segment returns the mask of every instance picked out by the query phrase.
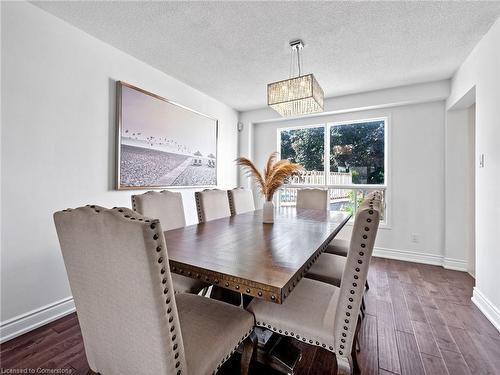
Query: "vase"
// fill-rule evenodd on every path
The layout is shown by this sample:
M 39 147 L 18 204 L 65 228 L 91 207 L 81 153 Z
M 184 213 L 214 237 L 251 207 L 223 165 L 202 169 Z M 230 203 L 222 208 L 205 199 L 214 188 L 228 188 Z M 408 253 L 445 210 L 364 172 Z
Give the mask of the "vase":
M 263 223 L 273 223 L 274 221 L 274 205 L 273 201 L 266 201 L 264 202 L 263 211 Z

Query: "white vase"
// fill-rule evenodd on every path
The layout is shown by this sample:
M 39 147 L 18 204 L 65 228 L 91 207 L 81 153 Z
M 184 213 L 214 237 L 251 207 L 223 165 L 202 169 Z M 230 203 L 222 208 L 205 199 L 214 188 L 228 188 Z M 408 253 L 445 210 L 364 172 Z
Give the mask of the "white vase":
M 263 207 L 263 223 L 273 223 L 274 221 L 274 205 L 273 201 L 265 201 Z

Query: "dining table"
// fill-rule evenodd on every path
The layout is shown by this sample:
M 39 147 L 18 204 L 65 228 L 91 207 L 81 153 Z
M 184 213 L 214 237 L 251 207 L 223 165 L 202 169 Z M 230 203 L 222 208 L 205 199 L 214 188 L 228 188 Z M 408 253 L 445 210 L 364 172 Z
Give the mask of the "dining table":
M 212 296 L 216 290 L 214 298 L 219 298 L 221 291 L 225 291 L 223 300 L 229 302 L 231 296 L 242 294 L 241 307 L 245 299 L 258 298 L 273 303 L 282 304 L 332 240 L 350 219 L 352 215 L 348 212 L 281 207 L 275 210 L 274 223 L 263 223 L 263 211 L 257 210 L 171 230 L 164 232 L 171 271 L 212 285 Z M 284 374 L 292 374 L 302 355 L 301 349 L 287 343 L 281 336 L 256 326 L 254 330 L 258 339 L 256 360 Z
M 332 240 L 348 221 L 352 215 L 348 212 L 281 207 L 275 210 L 274 223 L 264 224 L 262 218 L 262 209 L 171 230 L 164 232 L 168 252 L 170 269 L 174 273 L 200 280 L 212 285 L 273 303 L 282 304 Z

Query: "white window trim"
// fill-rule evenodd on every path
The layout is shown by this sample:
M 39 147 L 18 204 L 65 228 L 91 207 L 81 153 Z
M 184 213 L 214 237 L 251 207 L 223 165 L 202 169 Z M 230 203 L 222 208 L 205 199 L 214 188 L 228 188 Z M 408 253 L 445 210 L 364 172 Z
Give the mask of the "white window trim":
M 329 170 L 330 162 L 329 158 L 330 154 L 330 130 L 332 126 L 345 125 L 356 123 L 379 121 L 385 121 L 384 138 L 384 185 L 361 184 L 341 185 L 331 185 L 327 183 L 327 179 L 325 174 L 325 184 L 288 184 L 283 186 L 287 188 L 292 188 L 323 187 L 327 189 L 353 189 L 373 190 L 380 189 L 384 190 L 385 202 L 385 213 L 384 221 L 380 223 L 379 229 L 392 229 L 391 222 L 392 213 L 391 194 L 391 150 L 390 146 L 391 138 L 391 113 L 384 116 L 362 118 L 355 118 L 343 121 L 333 121 L 308 125 L 297 125 L 277 128 L 276 145 L 276 150 L 280 159 L 281 157 L 281 131 L 288 130 L 301 129 L 323 127 L 325 132 L 324 141 L 324 171 Z M 353 225 L 353 220 L 351 219 L 346 225 Z

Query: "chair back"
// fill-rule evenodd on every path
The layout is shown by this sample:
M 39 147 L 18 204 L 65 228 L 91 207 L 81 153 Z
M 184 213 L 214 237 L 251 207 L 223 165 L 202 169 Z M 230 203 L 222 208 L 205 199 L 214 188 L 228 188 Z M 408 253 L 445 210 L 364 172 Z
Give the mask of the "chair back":
M 163 231 L 184 227 L 186 224 L 184 209 L 181 193 L 164 190 L 160 192 L 153 191 L 149 191 L 143 194 L 137 195 L 133 195 L 131 196 L 133 210 L 145 216 L 159 219 L 162 224 Z
M 365 196 L 365 198 L 359 207 L 363 207 L 372 204 L 376 207 L 375 208 L 379 210 L 380 219 L 381 221 L 384 216 L 384 210 L 385 206 L 383 194 L 379 191 L 373 191 L 371 192 Z
M 231 216 L 231 213 L 227 193 L 225 190 L 213 189 L 209 189 L 199 192 L 195 192 L 195 196 L 198 216 L 199 222 L 202 223 L 208 221 Z
M 108 375 L 149 375 L 186 373 L 186 363 L 173 286 L 168 264 L 168 257 L 162 229 L 158 220 L 146 218 L 127 208 L 108 209 L 96 206 L 87 206 L 54 213 L 54 220 L 81 328 L 88 364 L 93 371 Z
M 380 216 L 380 208 L 379 201 L 372 196 L 366 200 L 359 206 L 354 221 L 349 249 L 346 260 L 345 268 L 342 277 L 339 297 L 335 319 L 334 330 L 336 351 L 339 361 L 351 363 L 351 350 L 356 332 L 358 318 L 368 272 L 370 262 L 378 229 Z
M 254 211 L 255 207 L 253 194 L 251 190 L 242 188 L 235 188 L 227 191 L 229 202 L 230 207 L 231 215 L 235 215 L 247 212 Z
M 309 188 L 307 189 L 299 189 L 297 192 L 297 198 L 296 207 L 304 209 L 311 209 L 328 210 L 329 193 L 328 190 L 320 189 Z

